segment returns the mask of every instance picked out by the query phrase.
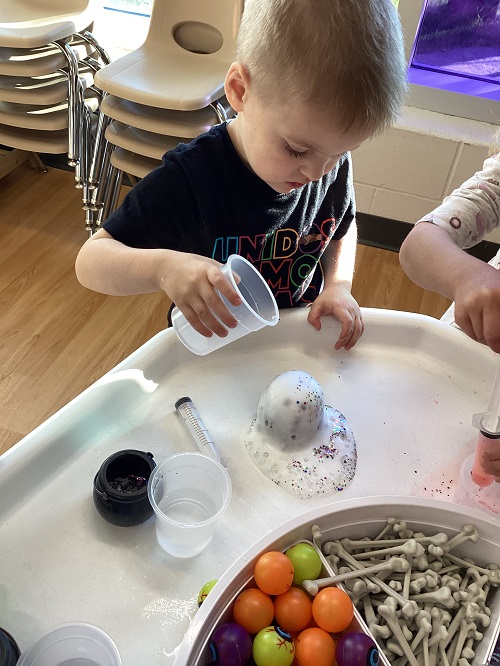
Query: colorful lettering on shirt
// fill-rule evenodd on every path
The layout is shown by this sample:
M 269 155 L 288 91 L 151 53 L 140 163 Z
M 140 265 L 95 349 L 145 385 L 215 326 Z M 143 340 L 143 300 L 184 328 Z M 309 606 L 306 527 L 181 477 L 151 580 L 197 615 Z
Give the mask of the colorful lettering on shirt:
M 313 302 L 320 290 L 317 285 L 323 283 L 323 271 L 319 260 L 335 231 L 336 223 L 332 217 L 319 224 L 313 223 L 302 237 L 293 228 L 280 228 L 266 235 L 260 234 L 254 237 L 244 236 L 218 237 L 214 243 L 212 258 L 224 264 L 230 254 L 239 254 L 251 262 L 264 278 L 280 304 L 291 306 L 301 303 L 307 304 Z M 311 286 L 311 280 L 316 270 L 320 271 L 321 280 L 315 279 L 315 284 Z

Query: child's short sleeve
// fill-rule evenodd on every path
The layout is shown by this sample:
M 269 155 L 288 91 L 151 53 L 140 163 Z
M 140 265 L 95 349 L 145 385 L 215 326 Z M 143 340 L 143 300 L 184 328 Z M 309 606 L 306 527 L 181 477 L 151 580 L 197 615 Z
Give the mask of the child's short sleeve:
M 189 207 L 193 199 L 189 194 L 189 184 L 182 170 L 178 169 L 168 160 L 164 158 L 163 164 L 138 182 L 130 191 L 119 208 L 113 212 L 103 226 L 113 238 L 128 246 L 148 249 L 166 247 L 177 249 L 183 235 L 182 220 L 190 215 Z
M 431 222 L 445 229 L 460 248 L 468 248 L 480 242 L 485 235 L 500 225 L 500 153 L 484 161 L 483 168 L 444 199 L 442 204 L 417 222 Z

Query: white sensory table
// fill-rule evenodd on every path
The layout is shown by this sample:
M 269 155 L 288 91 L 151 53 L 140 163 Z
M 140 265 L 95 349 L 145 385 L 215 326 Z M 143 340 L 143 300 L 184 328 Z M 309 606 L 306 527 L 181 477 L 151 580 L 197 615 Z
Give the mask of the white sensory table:
M 326 318 L 319 333 L 307 323 L 307 308 L 282 312 L 279 325 L 249 335 L 209 355 L 198 358 L 183 347 L 171 329 L 161 332 L 0 457 L 0 622 L 25 650 L 44 632 L 63 622 L 82 621 L 97 625 L 112 637 L 119 649 L 124 666 L 174 664 L 179 644 L 193 639 L 188 630 L 197 611 L 197 593 L 206 581 L 218 578 L 255 543 L 273 535 L 287 521 L 322 513 L 335 513 L 335 503 L 356 499 L 370 507 L 376 497 L 407 496 L 415 506 L 434 498 L 449 504 L 468 500 L 459 487 L 460 465 L 473 450 L 477 431 L 471 425 L 472 414 L 486 410 L 498 360 L 491 350 L 470 340 L 464 333 L 429 317 L 392 311 L 364 309 L 365 333 L 353 351 L 333 351 L 340 325 Z M 156 542 L 153 518 L 138 527 L 122 528 L 111 526 L 98 515 L 92 500 L 93 478 L 104 459 L 117 450 L 131 448 L 152 452 L 157 463 L 174 453 L 197 450 L 174 409 L 177 398 L 190 396 L 216 443 L 233 483 L 233 497 L 208 549 L 195 558 L 180 561 L 164 553 Z M 358 467 L 352 484 L 341 493 L 307 500 L 297 500 L 264 476 L 251 462 L 241 440 L 255 416 L 259 397 L 274 377 L 287 370 L 301 370 L 309 373 L 322 385 L 326 403 L 344 413 L 357 441 Z M 497 530 L 500 524 L 498 515 L 483 510 L 469 509 Z

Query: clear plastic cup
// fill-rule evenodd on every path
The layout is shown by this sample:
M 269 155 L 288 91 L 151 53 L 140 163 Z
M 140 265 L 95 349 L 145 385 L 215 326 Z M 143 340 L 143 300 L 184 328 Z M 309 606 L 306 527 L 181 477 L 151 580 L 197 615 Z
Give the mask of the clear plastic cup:
M 208 546 L 214 534 L 217 522 L 229 505 L 232 491 L 231 481 L 228 473 L 221 463 L 199 453 L 183 453 L 172 456 L 155 468 L 148 482 L 148 495 L 155 514 L 156 535 L 158 543 L 167 553 L 180 558 L 188 558 L 199 554 Z
M 117 647 L 109 636 L 99 628 L 86 623 L 70 623 L 57 626 L 45 634 L 40 638 L 26 651 L 22 653 L 16 666 L 121 666 L 121 659 Z
M 245 259 L 239 255 L 230 255 L 221 270 L 229 279 L 233 287 L 238 293 L 242 300 L 242 305 L 234 306 L 221 295 L 223 301 L 238 321 L 238 325 L 232 329 L 228 329 L 228 336 L 220 337 L 215 334 L 208 338 L 200 334 L 191 326 L 177 306 L 173 308 L 171 317 L 173 327 L 180 341 L 192 352 L 199 355 L 205 355 L 265 326 L 275 326 L 279 320 L 279 315 L 277 305 L 271 290 L 259 272 Z M 239 276 L 240 282 L 236 283 L 233 272 Z

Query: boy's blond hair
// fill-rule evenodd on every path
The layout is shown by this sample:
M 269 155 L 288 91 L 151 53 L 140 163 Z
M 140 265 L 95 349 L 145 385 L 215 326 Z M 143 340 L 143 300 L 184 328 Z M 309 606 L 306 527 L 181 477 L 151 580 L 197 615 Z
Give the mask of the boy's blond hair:
M 265 103 L 275 102 L 285 108 L 296 101 L 312 103 L 332 114 L 342 131 L 359 130 L 374 134 L 392 122 L 400 110 L 406 89 L 406 65 L 400 21 L 392 0 L 245 0 L 245 7 L 239 31 L 236 59 L 246 67 L 250 75 L 251 84 Z

